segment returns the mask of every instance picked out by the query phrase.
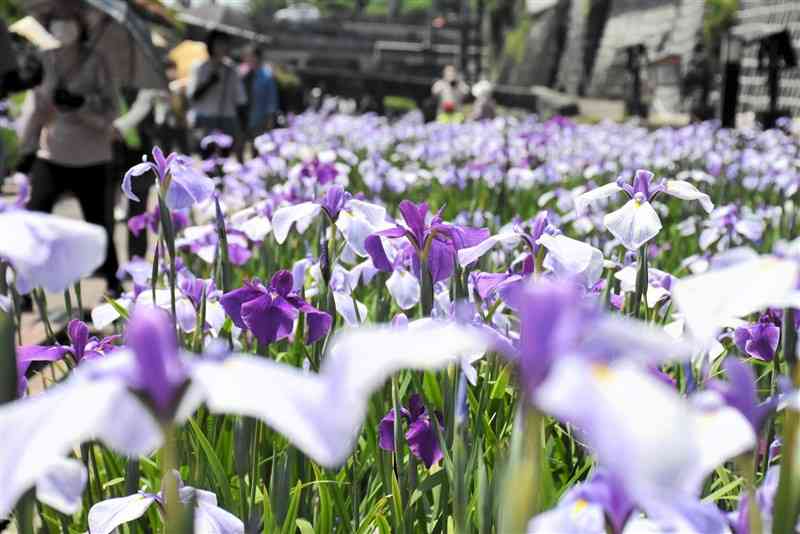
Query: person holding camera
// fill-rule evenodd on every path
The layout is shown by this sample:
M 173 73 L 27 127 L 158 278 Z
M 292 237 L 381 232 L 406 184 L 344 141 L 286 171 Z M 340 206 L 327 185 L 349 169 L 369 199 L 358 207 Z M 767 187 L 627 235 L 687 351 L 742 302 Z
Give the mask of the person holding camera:
M 454 65 L 447 65 L 443 71 L 443 77 L 435 82 L 432 87 L 432 95 L 438 99 L 438 112 L 440 120 L 443 115 L 448 116 L 461 113 L 464 100 L 469 91 L 469 87 L 461 78 Z
M 247 109 L 247 95 L 234 63 L 228 58 L 231 48 L 231 38 L 223 33 L 214 30 L 206 40 L 209 56 L 208 60 L 195 66 L 190 75 L 187 90 L 187 95 L 191 106 L 190 113 L 193 118 L 197 142 L 212 132 L 220 132 L 230 136 L 237 141 L 241 140 L 242 130 Z
M 59 198 L 67 192 L 74 194 L 87 221 L 104 227 L 108 235 L 106 260 L 99 270 L 106 281 L 108 292 L 113 295 L 120 292 L 121 286 L 116 276 L 118 261 L 113 238 L 113 186 L 109 170 L 112 159 L 112 124 L 118 113 L 118 93 L 108 65 L 104 57 L 91 47 L 87 25 L 80 12 L 55 15 L 48 23 L 49 32 L 62 44 L 58 48 L 43 52 L 44 77 L 42 83 L 29 94 L 24 105 L 20 130 L 21 154 L 36 154 L 31 169 L 31 196 L 27 208 L 36 211 L 50 212 Z

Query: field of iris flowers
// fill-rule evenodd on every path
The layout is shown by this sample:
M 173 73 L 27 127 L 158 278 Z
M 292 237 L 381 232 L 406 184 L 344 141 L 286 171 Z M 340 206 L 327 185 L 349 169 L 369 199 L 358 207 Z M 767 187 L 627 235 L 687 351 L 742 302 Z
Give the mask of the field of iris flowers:
M 308 111 L 257 140 L 255 158 L 242 163 L 222 155 L 232 140 L 218 134 L 203 141 L 213 156 L 203 161 L 156 151 L 119 180 L 133 203 L 132 180 L 150 180 L 158 190 L 157 208 L 128 223 L 133 231 L 153 234 L 151 254 L 120 269 L 131 291 L 94 307 L 88 324 L 80 320 L 80 281 L 102 263 L 106 236 L 97 226 L 25 211 L 26 181 L 19 175 L 20 199 L 0 206 L 0 440 L 0 518 L 9 517 L 20 533 L 447 533 L 632 534 L 637 533 L 760 534 L 797 532 L 800 509 L 800 375 L 797 346 L 800 270 L 797 210 L 800 163 L 797 139 L 787 130 L 723 130 L 713 123 L 651 130 L 631 124 L 577 124 L 566 119 L 508 118 L 460 125 L 426 124 L 414 113 L 393 122 L 373 115 L 350 116 Z M 20 295 L 29 293 L 43 310 L 45 294 L 63 293 L 73 320 L 45 346 L 18 346 Z

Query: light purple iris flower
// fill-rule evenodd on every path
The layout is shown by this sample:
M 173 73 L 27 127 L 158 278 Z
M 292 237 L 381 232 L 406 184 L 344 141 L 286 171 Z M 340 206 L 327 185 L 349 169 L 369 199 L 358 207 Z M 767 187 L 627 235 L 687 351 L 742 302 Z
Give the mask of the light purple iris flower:
M 436 429 L 430 414 L 424 404 L 420 395 L 414 394 L 409 398 L 408 407 L 400 407 L 401 414 L 408 424 L 408 429 L 405 435 L 406 440 L 413 455 L 424 462 L 428 468 L 437 463 L 443 458 L 443 453 L 440 447 Z M 396 423 L 395 409 L 391 409 L 384 417 L 379 424 L 379 447 L 388 451 L 394 451 L 394 427 Z M 439 422 L 439 426 L 443 428 L 443 420 L 440 413 L 435 414 Z
M 455 266 L 455 257 L 458 250 L 475 246 L 489 237 L 489 231 L 484 228 L 463 227 L 446 223 L 441 218 L 440 212 L 434 215 L 430 221 L 426 221 L 429 210 L 427 203 L 416 204 L 404 199 L 400 204 L 399 208 L 405 222 L 405 226 L 398 225 L 392 228 L 375 233 L 366 238 L 365 247 L 376 268 L 385 272 L 394 272 L 394 266 L 388 257 L 381 241 L 382 237 L 393 239 L 404 238 L 408 241 L 407 245 L 411 250 L 413 267 L 416 277 L 420 278 L 420 259 L 426 256 L 428 269 L 434 283 L 448 279 L 453 273 Z
M 500 233 L 485 239 L 471 247 L 458 250 L 458 261 L 463 268 L 476 261 L 492 249 L 496 244 L 515 245 L 522 241 L 527 245 L 529 252 L 524 261 L 525 268 L 532 272 L 534 259 L 541 246 L 539 239 L 546 233 L 553 235 L 558 233 L 558 229 L 550 223 L 548 211 L 541 211 L 530 223 L 530 232 L 520 225 L 515 225 L 512 231 Z
M 688 182 L 680 180 L 664 180 L 654 184 L 654 174 L 645 170 L 636 170 L 632 185 L 621 179 L 582 194 L 575 199 L 575 205 L 578 215 L 583 215 L 590 204 L 604 200 L 620 192 L 625 193 L 630 199 L 623 207 L 604 216 L 604 225 L 628 250 L 636 250 L 656 236 L 662 227 L 661 221 L 651 203 L 660 194 L 666 194 L 685 200 L 698 200 L 706 212 L 710 213 L 714 207 L 708 195 L 701 192 L 693 185 Z
M 24 210 L 9 210 L 0 213 L 0 258 L 10 263 L 15 273 L 15 283 L 18 291 L 24 294 L 36 287 L 41 287 L 50 292 L 60 293 L 82 278 L 90 275 L 105 261 L 107 238 L 105 230 L 100 226 L 69 218 Z
M 278 244 L 283 244 L 287 238 L 292 225 L 296 224 L 298 228 L 303 228 L 309 224 L 312 219 L 324 212 L 330 222 L 335 225 L 353 251 L 362 258 L 368 255 L 365 249 L 365 241 L 371 234 L 387 227 L 385 207 L 354 198 L 340 186 L 332 185 L 322 197 L 313 202 L 304 202 L 279 208 L 273 213 L 271 222 L 273 234 Z
M 88 521 L 91 534 L 111 534 L 124 524 L 143 517 L 154 503 L 164 512 L 166 499 L 163 489 L 157 494 L 148 493 L 142 490 L 130 496 L 105 500 L 97 503 L 89 510 Z M 173 472 L 178 484 L 178 496 L 182 505 L 194 504 L 194 534 L 244 534 L 244 524 L 239 518 L 218 506 L 217 498 L 214 493 L 185 485 L 178 473 Z
M 673 388 L 665 384 L 633 357 L 607 363 L 566 356 L 557 361 L 546 380 L 536 391 L 534 402 L 544 412 L 575 426 L 602 467 L 608 470 L 630 499 L 652 520 L 684 529 L 679 532 L 726 533 L 726 520 L 713 505 L 698 500 L 703 481 L 723 462 L 753 449 L 756 444 L 756 436 L 750 423 L 739 411 L 727 406 L 699 406 L 683 397 Z
M 191 159 L 175 153 L 165 156 L 159 147 L 154 147 L 152 153 L 154 162 L 145 160 L 128 170 L 123 178 L 122 189 L 128 199 L 138 202 L 142 201 L 133 193 L 131 181 L 133 177 L 139 177 L 151 171 L 156 175 L 161 193 L 164 197 L 167 206 L 171 209 L 186 209 L 209 198 L 214 191 L 215 186 L 213 181 L 200 171 L 194 168 Z
M 0 471 L 4 485 L 0 497 L 0 517 L 9 513 L 20 496 L 33 486 L 76 447 L 87 440 L 98 440 L 119 453 L 132 456 L 148 455 L 163 443 L 160 421 L 181 423 L 204 402 L 212 412 L 255 417 L 265 422 L 318 463 L 327 467 L 340 466 L 347 458 L 355 442 L 372 394 L 394 373 L 403 369 L 438 369 L 459 362 L 459 355 L 485 352 L 493 346 L 493 340 L 470 326 L 430 320 L 409 323 L 408 329 L 384 328 L 360 328 L 343 332 L 330 343 L 319 373 L 312 373 L 273 360 L 238 354 L 225 359 L 188 357 L 177 350 L 174 331 L 167 313 L 139 304 L 130 318 L 127 349 L 77 367 L 65 381 L 49 388 L 45 392 L 0 406 L 0 435 L 7 436 L 8 445 L 0 448 Z
M 106 337 L 101 340 L 95 337 L 90 337 L 88 327 L 84 322 L 77 320 L 71 320 L 68 326 L 67 331 L 71 346 L 45 346 L 33 345 L 17 347 L 17 374 L 18 396 L 22 396 L 27 388 L 27 381 L 26 374 L 31 364 L 35 362 L 54 362 L 62 359 L 68 354 L 72 354 L 76 363 L 105 356 L 118 348 L 115 343 L 121 337 L 117 335 Z
M 295 321 L 301 312 L 305 314 L 307 322 L 306 343 L 313 343 L 326 335 L 330 329 L 333 319 L 328 313 L 318 310 L 300 297 L 293 289 L 293 277 L 290 272 L 283 270 L 275 273 L 267 287 L 256 280 L 246 282 L 243 287 L 224 294 L 220 300 L 223 307 L 228 315 L 239 328 L 250 330 L 261 343 L 266 344 L 288 338 L 292 333 Z
M 757 323 L 737 328 L 734 333 L 734 339 L 737 347 L 746 354 L 762 361 L 772 361 L 779 344 L 780 334 L 780 328 L 773 323 L 769 315 L 764 315 Z
M 634 355 L 642 364 L 658 364 L 668 359 L 691 353 L 691 347 L 678 343 L 663 332 L 638 321 L 603 313 L 596 302 L 575 284 L 565 281 L 533 281 L 507 297 L 507 303 L 517 311 L 520 319 L 520 339 L 517 358 L 523 390 L 531 396 L 541 383 L 548 377 L 555 362 L 563 355 L 570 355 L 594 362 L 608 362 Z
M 603 468 L 598 468 L 590 479 L 575 486 L 564 495 L 555 509 L 544 513 L 532 519 L 527 530 L 527 534 L 604 534 L 622 534 L 626 524 L 633 514 L 635 509 L 634 503 L 616 478 Z
M 741 245 L 745 239 L 754 242 L 760 241 L 766 226 L 762 218 L 748 211 L 742 211 L 738 205 L 729 205 L 720 207 L 711 212 L 709 219 L 705 223 L 706 228 L 700 233 L 699 243 L 702 250 L 708 250 L 713 244 L 717 244 L 716 249 L 721 251 L 731 247 Z

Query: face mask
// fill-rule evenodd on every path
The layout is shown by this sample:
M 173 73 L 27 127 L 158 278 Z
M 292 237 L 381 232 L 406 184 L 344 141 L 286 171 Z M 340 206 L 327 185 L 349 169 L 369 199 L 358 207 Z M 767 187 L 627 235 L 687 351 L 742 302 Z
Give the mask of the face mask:
M 50 26 L 50 33 L 64 46 L 72 44 L 78 41 L 80 31 L 77 22 L 70 20 L 54 20 Z

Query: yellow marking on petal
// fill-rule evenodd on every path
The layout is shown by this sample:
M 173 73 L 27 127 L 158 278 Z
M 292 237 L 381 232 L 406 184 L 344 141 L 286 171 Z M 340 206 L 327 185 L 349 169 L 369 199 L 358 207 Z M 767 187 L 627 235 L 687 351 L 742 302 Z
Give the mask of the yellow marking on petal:
M 589 506 L 589 502 L 584 499 L 578 499 L 573 506 L 573 515 L 577 516 L 583 512 Z
M 602 382 L 610 382 L 615 376 L 613 371 L 608 365 L 600 363 L 595 363 L 591 365 L 591 372 L 594 377 L 598 380 Z

